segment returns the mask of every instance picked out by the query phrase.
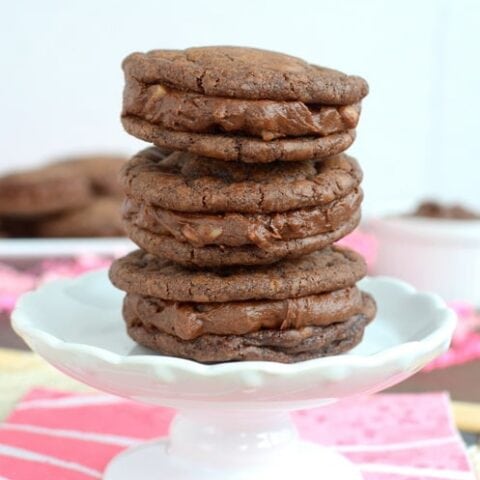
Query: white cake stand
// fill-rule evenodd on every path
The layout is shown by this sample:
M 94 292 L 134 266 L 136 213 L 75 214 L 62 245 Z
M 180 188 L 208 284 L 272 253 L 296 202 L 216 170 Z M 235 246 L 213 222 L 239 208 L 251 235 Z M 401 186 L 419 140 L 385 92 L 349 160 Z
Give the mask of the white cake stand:
M 455 316 L 436 295 L 418 293 L 408 285 L 389 278 L 365 278 L 359 286 L 376 297 L 379 309 L 377 318 L 367 329 L 363 343 L 347 354 L 292 364 L 261 362 L 245 362 L 205 365 L 187 360 L 157 355 L 135 344 L 125 333 L 120 311 L 123 294 L 110 285 L 106 271 L 98 271 L 77 278 L 53 282 L 23 296 L 13 314 L 13 327 L 31 348 L 63 372 L 87 384 L 104 391 L 143 402 L 173 407 L 180 411 L 172 423 L 169 437 L 129 449 L 112 460 L 103 477 L 108 480 L 152 479 L 193 480 L 261 480 L 324 479 L 360 480 L 362 475 L 350 462 L 332 449 L 300 441 L 288 415 L 288 411 L 324 405 L 347 397 L 377 392 L 407 378 L 447 348 L 455 326 Z

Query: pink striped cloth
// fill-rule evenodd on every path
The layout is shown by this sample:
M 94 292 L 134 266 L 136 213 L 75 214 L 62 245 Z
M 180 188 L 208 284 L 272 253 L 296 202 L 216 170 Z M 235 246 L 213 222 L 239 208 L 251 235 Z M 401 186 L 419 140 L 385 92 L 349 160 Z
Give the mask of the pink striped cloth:
M 77 480 L 100 479 L 105 466 L 113 456 L 125 448 L 147 439 L 166 435 L 173 415 L 172 410 L 144 405 L 109 395 L 81 395 L 41 389 L 36 389 L 29 393 L 0 428 L 0 480 Z M 365 480 L 416 480 L 425 479 L 474 480 L 463 444 L 453 424 L 450 413 L 448 395 L 440 393 L 415 395 L 378 395 L 317 409 L 296 412 L 294 418 L 302 436 L 308 440 L 334 446 L 358 465 L 363 472 Z

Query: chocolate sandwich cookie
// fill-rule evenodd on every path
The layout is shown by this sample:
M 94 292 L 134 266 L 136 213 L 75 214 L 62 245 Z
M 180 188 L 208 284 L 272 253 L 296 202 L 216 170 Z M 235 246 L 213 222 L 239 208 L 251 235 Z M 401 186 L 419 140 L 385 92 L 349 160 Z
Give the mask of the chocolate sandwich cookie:
M 73 172 L 77 175 L 86 177 L 90 183 L 93 194 L 97 196 L 118 196 L 122 195 L 122 190 L 118 178 L 120 170 L 127 160 L 126 157 L 119 155 L 87 155 L 79 157 L 73 157 L 51 164 L 52 168 L 66 169 Z
M 190 242 L 180 241 L 170 234 L 157 234 L 139 227 L 128 221 L 124 222 L 125 229 L 129 238 L 146 251 L 154 255 L 158 255 L 185 266 L 194 267 L 214 267 L 240 265 L 255 265 L 270 264 L 286 258 L 293 258 L 301 256 L 330 245 L 339 240 L 355 229 L 359 224 L 361 215 L 358 209 L 350 219 L 341 224 L 338 228 L 306 237 L 287 240 L 274 240 L 260 246 L 253 244 L 234 247 L 222 245 L 208 245 L 201 247 L 196 247 Z
M 126 58 L 123 64 L 126 82 L 122 115 L 123 125 L 129 133 L 160 146 L 225 160 L 238 160 L 246 162 L 296 161 L 331 155 L 344 151 L 353 142 L 360 112 L 360 101 L 368 92 L 368 86 L 362 78 L 348 75 L 329 69 L 308 64 L 300 59 L 279 53 L 240 47 L 204 47 L 178 51 L 153 51 L 145 54 L 135 53 Z
M 329 355 L 336 355 L 351 349 L 361 341 L 365 327 L 375 316 L 376 308 L 374 300 L 367 294 L 362 294 L 363 303 L 359 311 L 344 321 L 324 326 L 308 326 L 300 328 L 280 329 L 264 329 L 242 335 L 228 335 L 205 334 L 190 340 L 186 340 L 162 331 L 150 324 L 144 324 L 127 302 L 124 313 L 128 334 L 137 342 L 162 354 L 191 359 L 201 362 L 208 363 L 244 360 L 273 361 L 291 363 Z
M 90 185 L 87 179 L 78 175 L 74 172 L 63 169 L 55 169 L 47 167 L 6 175 L 0 179 L 0 215 L 7 217 L 31 217 L 50 214 L 87 205 L 91 200 L 91 192 Z
M 182 152 L 171 152 L 155 148 L 148 148 L 138 153 L 126 164 L 121 173 L 120 180 L 127 196 L 143 203 L 173 211 L 199 213 L 223 213 L 228 212 L 255 213 L 286 212 L 291 210 L 329 204 L 359 188 L 362 178 L 362 170 L 355 159 L 347 155 L 343 154 L 318 161 L 307 161 L 295 163 L 276 162 L 269 165 L 233 163 L 227 163 Z
M 352 157 L 340 155 L 319 161 L 309 161 L 294 163 L 278 162 L 268 165 L 221 162 L 182 152 L 171 153 L 153 147 L 141 152 L 127 163 L 121 174 L 121 181 L 127 196 L 123 213 L 127 233 L 140 247 L 153 254 L 161 255 L 183 264 L 204 267 L 223 265 L 272 263 L 282 258 L 301 255 L 326 246 L 343 237 L 359 224 L 362 193 L 359 187 L 362 177 L 361 169 Z
M 359 254 L 348 249 L 335 246 L 326 248 L 299 258 L 286 260 L 270 265 L 251 267 L 240 266 L 209 270 L 190 270 L 163 258 L 154 256 L 140 250 L 136 251 L 114 261 L 110 269 L 110 279 L 116 287 L 128 293 L 160 298 L 166 301 L 208 303 L 259 300 L 280 300 L 318 294 L 351 287 L 366 274 L 366 263 Z
M 36 221 L 35 236 L 46 237 L 116 237 L 125 235 L 120 213 L 120 202 L 118 199 L 106 197 L 100 197 L 84 207 L 65 212 Z
M 129 335 L 139 343 L 163 354 L 188 358 L 207 363 L 238 360 L 263 360 L 291 362 L 341 353 L 353 347 L 361 340 L 365 326 L 375 315 L 375 304 L 372 298 L 356 289 L 355 283 L 365 275 L 366 269 L 363 259 L 353 251 L 338 247 L 330 247 L 298 259 L 283 261 L 267 267 L 232 267 L 209 271 L 191 270 L 141 251 L 137 251 L 115 261 L 110 270 L 110 278 L 117 287 L 127 292 L 124 304 L 123 313 Z

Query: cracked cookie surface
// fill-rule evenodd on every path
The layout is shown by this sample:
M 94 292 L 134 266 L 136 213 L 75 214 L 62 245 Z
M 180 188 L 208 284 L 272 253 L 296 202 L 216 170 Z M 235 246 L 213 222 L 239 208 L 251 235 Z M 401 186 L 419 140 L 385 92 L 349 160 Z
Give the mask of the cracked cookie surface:
M 113 262 L 110 271 L 110 279 L 116 287 L 126 292 L 180 302 L 217 302 L 251 300 L 292 298 L 331 291 L 351 286 L 366 275 L 366 265 L 364 260 L 358 253 L 345 248 L 334 246 L 294 259 L 284 260 L 271 265 L 248 267 L 239 266 L 205 270 L 189 269 L 163 258 L 149 254 L 140 250 L 131 253 Z
M 344 105 L 357 102 L 368 94 L 368 83 L 359 76 L 350 76 L 335 70 L 310 64 L 298 58 L 281 53 L 246 47 L 224 46 L 205 47 L 191 48 L 184 50 L 155 50 L 145 53 L 133 53 L 124 60 L 123 67 L 125 72 L 143 83 L 150 84 L 159 82 L 171 87 L 212 96 L 252 99 L 295 100 L 310 103 L 333 105 Z
M 359 187 L 363 174 L 356 160 L 348 155 L 342 154 L 319 161 L 311 160 L 295 163 L 276 162 L 270 165 L 234 163 L 227 163 L 182 152 L 173 152 L 152 147 L 139 152 L 127 163 L 121 173 L 120 180 L 126 194 L 133 198 L 165 209 L 183 212 L 210 213 L 221 212 L 263 213 L 276 212 L 284 212 L 294 209 L 324 205 L 343 197 Z

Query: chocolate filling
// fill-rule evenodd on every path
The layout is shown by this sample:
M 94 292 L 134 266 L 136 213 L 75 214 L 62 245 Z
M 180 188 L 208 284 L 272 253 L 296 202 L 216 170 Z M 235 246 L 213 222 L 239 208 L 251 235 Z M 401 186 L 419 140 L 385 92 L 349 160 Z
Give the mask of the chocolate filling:
M 127 76 L 124 93 L 123 116 L 132 115 L 169 130 L 200 133 L 233 133 L 259 137 L 266 141 L 284 137 L 317 136 L 322 137 L 356 128 L 361 110 L 360 103 L 336 106 L 308 104 L 298 101 L 253 100 L 206 96 L 198 93 L 175 90 L 161 84 L 144 84 L 131 76 Z

